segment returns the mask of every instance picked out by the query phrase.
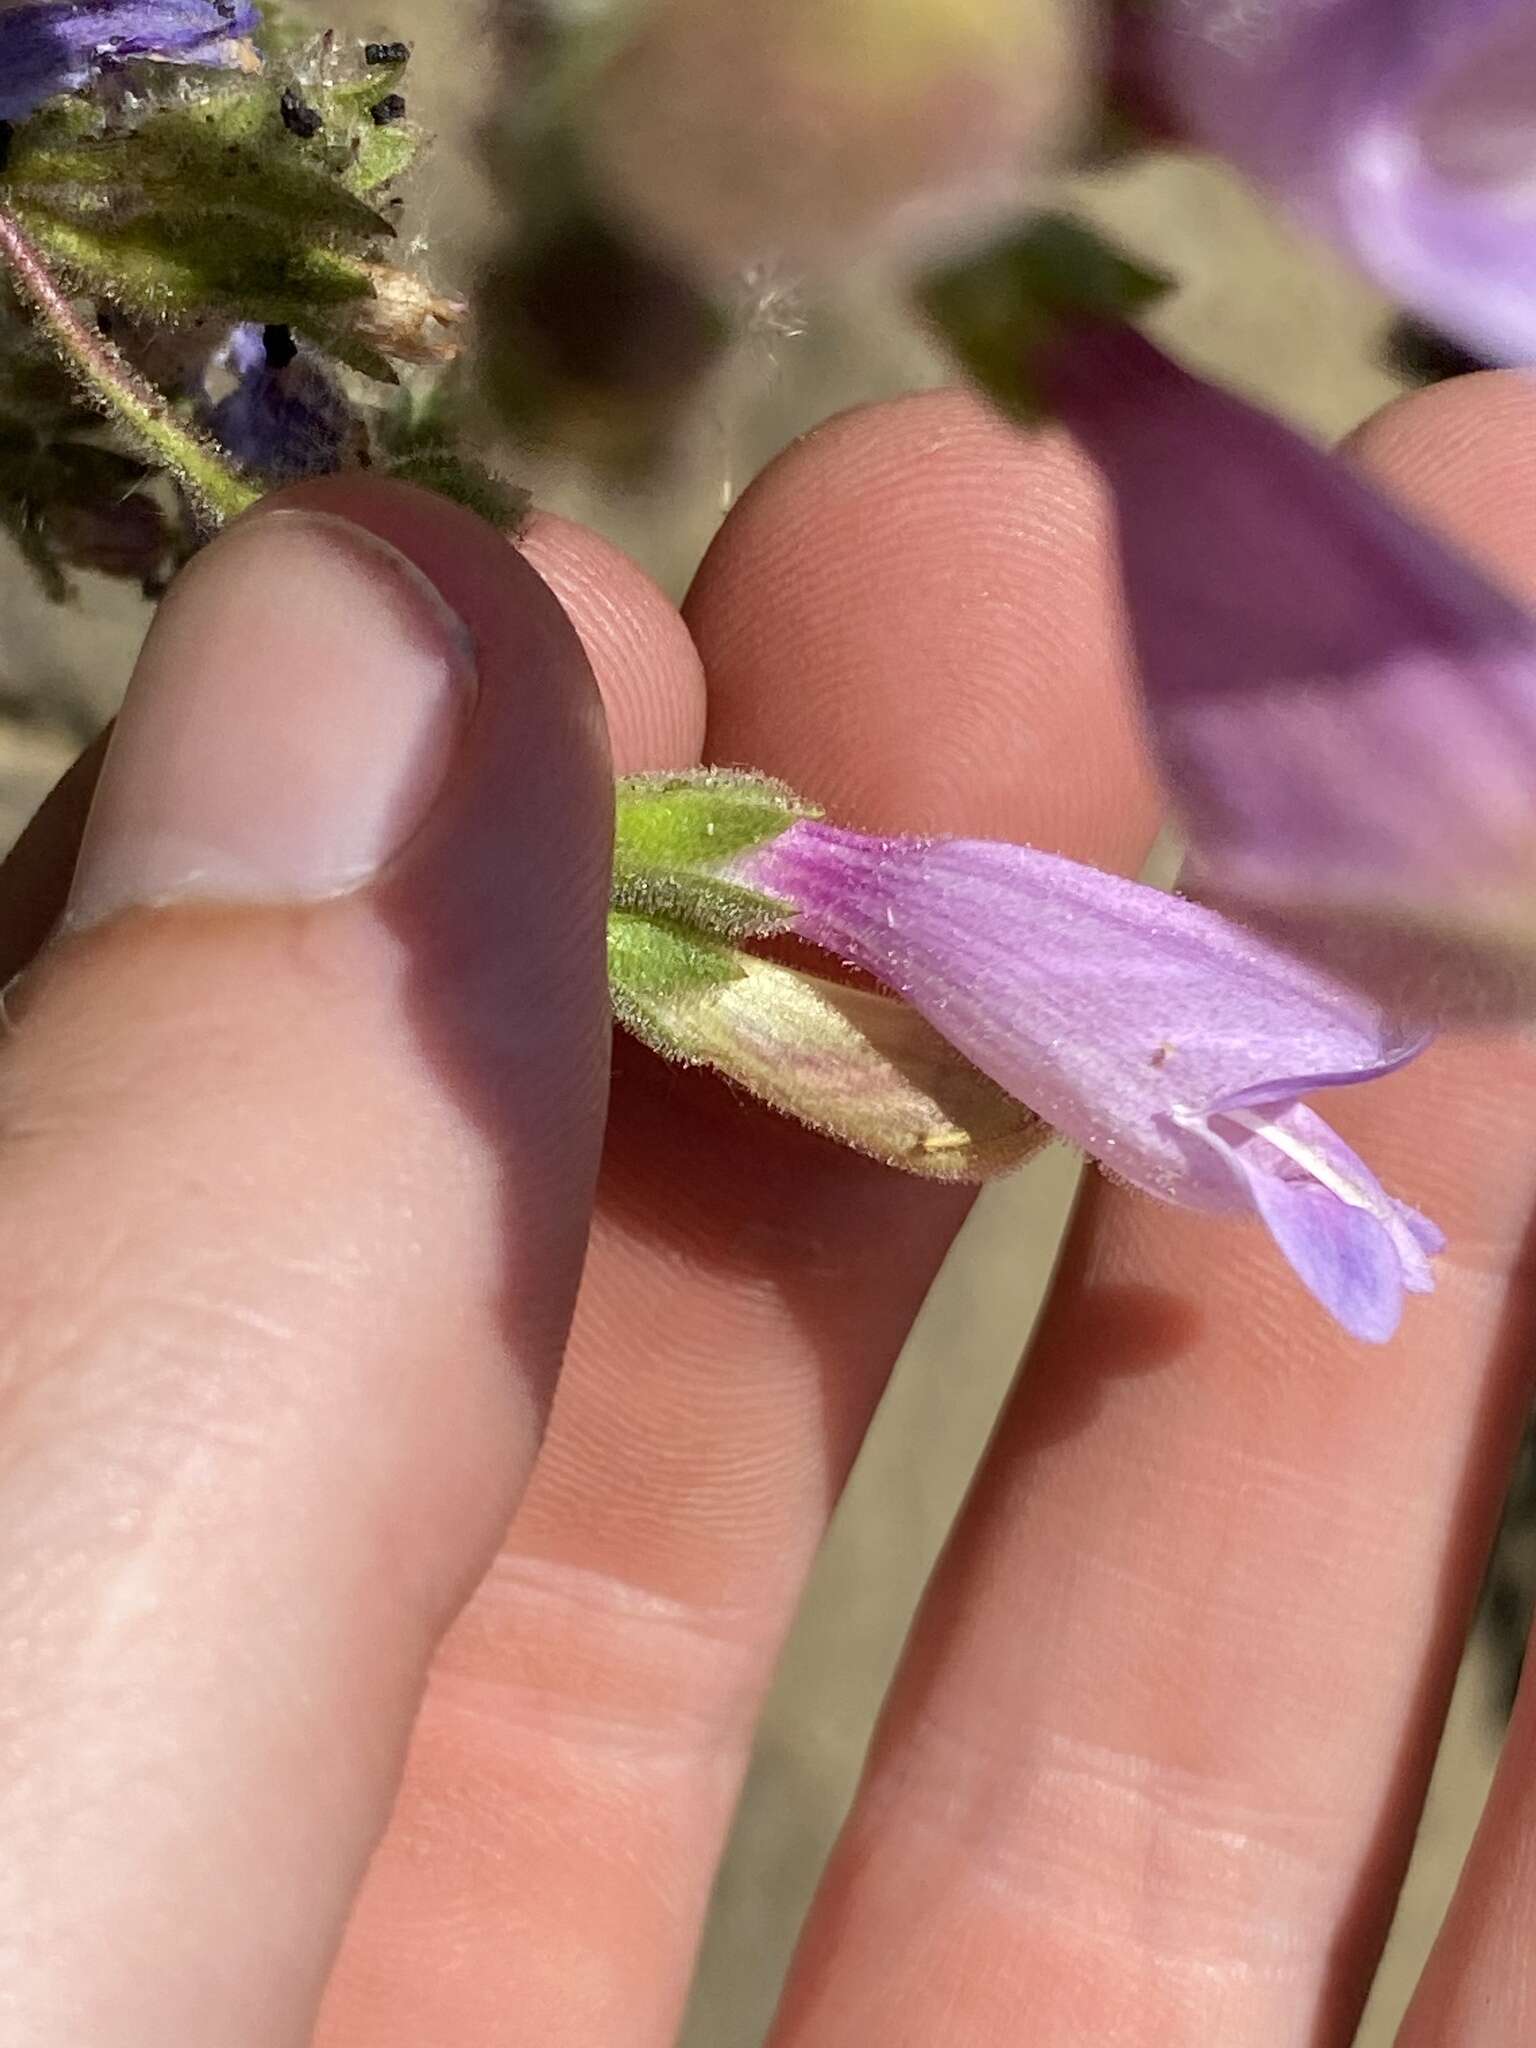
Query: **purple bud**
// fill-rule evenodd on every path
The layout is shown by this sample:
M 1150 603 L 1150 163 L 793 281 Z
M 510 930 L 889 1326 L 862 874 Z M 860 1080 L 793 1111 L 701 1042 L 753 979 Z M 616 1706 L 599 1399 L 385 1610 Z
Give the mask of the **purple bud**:
M 1159 98 L 1178 127 L 1225 153 L 1286 196 L 1301 214 L 1338 241 L 1391 293 L 1491 360 L 1536 361 L 1536 233 L 1532 232 L 1531 193 L 1536 177 L 1536 9 L 1529 0 L 1268 0 L 1252 6 L 1229 0 L 1161 0 L 1131 14 L 1128 34 L 1133 90 Z
M 251 0 L 26 0 L 23 5 L 0 9 L 0 121 L 21 121 L 51 96 L 86 86 L 99 68 L 115 60 L 150 57 L 200 65 L 235 66 L 235 44 L 258 28 L 261 16 Z
M 796 930 L 899 992 L 974 1065 L 1122 1179 L 1162 1199 L 1209 1211 L 1257 1214 L 1306 1285 L 1353 1335 L 1382 1342 L 1397 1328 L 1404 1293 L 1431 1290 L 1430 1258 L 1445 1242 L 1433 1224 L 1386 1194 L 1370 1171 L 1301 1097 L 1386 1074 L 1413 1058 L 1424 1043 L 1396 1032 L 1380 1009 L 1205 907 L 1020 846 L 964 840 L 874 839 L 805 820 L 733 864 L 734 877 L 796 906 Z
M 1187 374 L 1130 328 L 1081 329 L 1040 366 L 1053 406 L 1103 471 L 1113 493 L 1126 598 L 1151 732 L 1191 847 L 1199 889 L 1362 980 L 1398 1007 L 1432 1021 L 1530 1009 L 1536 987 L 1536 618 L 1349 467 L 1260 410 Z
M 244 324 L 232 331 L 214 364 L 236 373 L 237 386 L 208 410 L 207 424 L 218 440 L 244 467 L 276 483 L 331 473 L 346 465 L 362 431 L 344 392 L 314 353 L 295 345 L 287 329 Z

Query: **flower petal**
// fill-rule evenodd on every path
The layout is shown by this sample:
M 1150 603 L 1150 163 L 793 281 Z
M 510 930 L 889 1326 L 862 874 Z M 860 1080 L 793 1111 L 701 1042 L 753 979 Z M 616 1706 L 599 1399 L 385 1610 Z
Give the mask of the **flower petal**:
M 1536 14 L 1527 0 L 1269 0 L 1260 8 L 1235 8 L 1230 0 L 1162 0 L 1130 18 L 1127 71 L 1134 92 L 1161 102 L 1177 123 L 1275 187 L 1298 212 L 1335 238 L 1386 288 L 1480 353 L 1512 362 L 1536 361 L 1536 240 L 1530 196 L 1536 177 Z
M 1045 365 L 1057 410 L 1103 470 L 1114 495 L 1125 586 L 1151 731 L 1182 817 L 1200 891 L 1276 922 L 1287 938 L 1358 976 L 1396 1005 L 1432 1020 L 1536 1008 L 1536 618 L 1350 470 L 1277 420 L 1187 374 L 1131 329 L 1094 326 L 1060 346 Z
M 1375 1006 L 1202 906 L 1024 847 L 962 840 L 870 839 L 807 820 L 733 865 L 734 875 L 797 906 L 797 930 L 899 991 L 976 1065 L 1120 1176 L 1167 1199 L 1218 1209 L 1241 1206 L 1242 1194 L 1221 1162 L 1184 1142 L 1176 1118 L 1280 1077 L 1370 1078 L 1402 1060 L 1404 1043 Z
M 1411 1293 L 1432 1293 L 1434 1283 L 1428 1259 L 1445 1251 L 1447 1241 L 1443 1231 L 1415 1208 L 1387 1194 L 1369 1168 L 1326 1121 L 1304 1104 L 1297 1104 L 1285 1119 L 1292 1130 L 1297 1130 L 1337 1174 L 1367 1196 L 1370 1209 L 1390 1232 L 1403 1270 L 1404 1284 Z
M 232 330 L 221 353 L 224 365 L 239 377 L 235 388 L 207 409 L 207 424 L 219 441 L 243 466 L 276 483 L 336 472 L 361 456 L 365 437 L 358 416 L 322 358 L 315 351 L 295 344 L 288 330 L 243 323 Z
M 1398 1253 L 1386 1226 L 1370 1212 L 1344 1203 L 1314 1182 L 1285 1180 L 1243 1165 L 1242 1169 L 1257 1211 L 1299 1278 L 1350 1334 L 1370 1342 L 1383 1343 L 1395 1333 L 1401 1318 L 1405 1285 Z
M 1226 1104 L 1214 1106 L 1204 1135 L 1219 1145 L 1230 1142 L 1222 1135 L 1234 1119 L 1248 1134 L 1232 1149 L 1232 1163 L 1247 1178 L 1262 1168 L 1267 1178 L 1306 1180 L 1331 1192 L 1334 1198 L 1374 1216 L 1389 1235 L 1408 1292 L 1432 1293 L 1434 1282 L 1428 1258 L 1445 1250 L 1445 1236 L 1428 1218 L 1388 1194 L 1367 1165 L 1323 1118 L 1304 1103 L 1293 1103 L 1272 1121 L 1257 1121 Z
M 1358 1071 L 1285 1077 L 1264 1081 L 1221 1097 L 1209 1107 L 1212 1115 L 1231 1110 L 1257 1108 L 1296 1100 L 1299 1096 L 1357 1084 L 1362 1079 Z M 1388 1035 L 1383 1058 L 1368 1078 L 1384 1078 L 1406 1066 L 1422 1055 L 1432 1041 L 1428 1033 L 1416 1032 L 1399 1036 L 1394 1044 L 1393 1035 Z
M 151 56 L 212 65 L 236 62 L 230 51 L 239 39 L 250 35 L 259 26 L 260 14 L 250 0 L 25 0 L 25 4 L 0 10 L 0 121 L 19 122 L 53 95 L 85 86 L 101 59 Z

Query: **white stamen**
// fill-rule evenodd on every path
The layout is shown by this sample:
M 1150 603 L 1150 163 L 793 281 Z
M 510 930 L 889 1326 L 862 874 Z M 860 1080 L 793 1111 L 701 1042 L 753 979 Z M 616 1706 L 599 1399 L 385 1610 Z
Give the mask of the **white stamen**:
M 1291 1159 L 1323 1187 L 1351 1206 L 1374 1211 L 1374 1206 L 1364 1192 L 1342 1176 L 1321 1154 L 1280 1124 L 1243 1110 L 1222 1110 L 1220 1114 L 1260 1137 Z

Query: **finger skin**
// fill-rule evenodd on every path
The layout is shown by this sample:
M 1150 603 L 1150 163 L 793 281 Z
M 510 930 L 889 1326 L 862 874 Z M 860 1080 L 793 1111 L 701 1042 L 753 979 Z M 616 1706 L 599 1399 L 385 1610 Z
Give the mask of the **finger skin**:
M 492 1552 L 528 1469 L 555 1376 L 584 1244 L 604 1105 L 607 1039 L 602 940 L 612 787 L 589 670 L 554 598 L 479 522 L 415 493 L 353 485 L 308 498 L 383 531 L 431 575 L 474 632 L 481 685 L 471 730 L 435 807 L 404 855 L 369 889 L 316 906 L 138 911 L 52 946 L 9 1000 L 0 1082 L 0 1405 L 0 1704 L 6 1766 L 0 1786 L 0 1997 L 9 2036 L 34 2048 L 157 2048 L 169 2041 L 302 2048 L 357 1879 L 386 1816 L 430 1651 Z M 288 692 L 295 731 L 318 732 L 329 675 L 305 661 L 305 599 L 225 580 L 241 629 L 208 649 L 210 689 Z M 158 626 L 142 658 L 141 685 L 172 646 Z
M 1487 1806 L 1441 1931 L 1398 2037 L 1398 2048 L 1523 2048 L 1536 2031 L 1536 1987 L 1531 1966 L 1531 1926 L 1536 1903 L 1536 1804 L 1531 1791 L 1536 1772 L 1536 1691 L 1528 1679 L 1521 1687 Z
M 1444 1925 L 1399 2037 L 1401 2048 L 1515 2048 L 1536 2035 L 1536 1981 L 1532 1978 L 1530 1933 L 1536 1911 L 1536 1695 L 1528 1677 L 1519 1696 L 1486 1810 Z M 1465 380 L 1439 400 L 1442 445 L 1483 512 L 1483 527 L 1512 581 L 1518 581 L 1523 560 L 1528 580 L 1531 549 L 1502 527 L 1501 508 L 1514 493 L 1518 502 L 1529 494 L 1530 442 L 1524 425 L 1528 403 L 1521 380 L 1500 376 Z M 1530 1125 L 1518 1101 L 1506 1104 L 1499 1135 L 1502 1149 L 1529 1148 Z M 1400 421 L 1382 422 L 1383 439 L 1401 437 Z
M 915 1311 L 966 1207 L 963 1196 L 914 1184 L 750 1111 L 725 1090 L 620 1047 L 600 1204 L 566 1373 L 535 1481 L 501 1558 L 438 1661 L 394 1829 L 375 1864 L 328 2004 L 323 2048 L 536 2040 L 557 2048 L 664 2048 L 674 2037 L 707 1896 L 773 1663 L 839 1488 Z M 1026 442 L 966 398 L 941 393 L 841 419 L 797 447 L 746 495 L 705 564 L 686 609 L 709 679 L 709 757 L 779 773 L 855 822 L 962 826 L 1034 836 L 1099 860 L 1136 864 L 1150 834 L 1152 805 L 1123 700 L 1101 505 L 1056 441 Z M 621 767 L 670 765 L 660 754 L 619 755 Z
M 555 594 L 579 635 L 600 689 L 616 771 L 693 766 L 701 757 L 706 719 L 706 683 L 698 653 L 682 619 L 651 579 L 619 549 L 586 529 L 553 514 L 539 513 L 519 539 L 519 550 Z
M 927 1601 L 856 1806 L 825 1880 L 774 2039 L 783 2048 L 879 2039 L 891 2048 L 1079 2043 L 1341 2048 L 1352 2038 L 1404 1866 L 1529 1387 L 1531 1288 L 1524 1247 L 1536 1172 L 1526 1135 L 1536 1117 L 1536 1054 L 1511 1043 L 1442 1045 L 1394 1079 L 1328 1100 L 1327 1112 L 1391 1187 L 1438 1218 L 1451 1237 L 1434 1298 L 1411 1303 L 1400 1335 L 1381 1353 L 1351 1343 L 1304 1296 L 1258 1228 L 1220 1227 L 1100 1183 L 1087 1193 L 1027 1372 Z M 1494 381 L 1406 402 L 1360 437 L 1356 456 L 1527 589 L 1536 589 L 1536 399 L 1518 384 Z
M 623 759 L 676 765 L 695 761 L 701 749 L 705 715 L 704 676 L 683 623 L 645 575 L 622 552 L 557 515 L 539 514 L 520 540 L 520 551 L 553 593 L 574 626 L 599 684 L 613 749 Z M 25 828 L 0 870 L 0 987 L 24 969 L 48 940 L 63 913 L 80 841 L 110 734 L 107 730 L 85 749 Z M 327 485 L 315 500 L 296 490 L 280 502 L 329 504 L 335 485 Z

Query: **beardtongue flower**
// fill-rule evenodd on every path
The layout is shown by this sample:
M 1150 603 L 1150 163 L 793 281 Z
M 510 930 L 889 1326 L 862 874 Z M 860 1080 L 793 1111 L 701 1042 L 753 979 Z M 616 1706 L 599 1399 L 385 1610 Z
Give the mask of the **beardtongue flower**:
M 106 62 L 131 58 L 156 58 L 198 65 L 237 67 L 242 61 L 239 43 L 259 26 L 260 14 L 251 0 L 25 0 L 23 5 L 0 9 L 0 121 L 19 122 L 54 95 L 84 87 Z
M 733 879 L 794 906 L 796 931 L 905 996 L 973 1064 L 1125 1181 L 1165 1200 L 1215 1212 L 1256 1212 L 1304 1283 L 1352 1335 L 1384 1342 L 1398 1326 L 1404 1293 L 1431 1290 L 1430 1258 L 1445 1242 L 1433 1224 L 1393 1197 L 1302 1097 L 1393 1072 L 1423 1047 L 1395 1032 L 1379 1009 L 1203 906 L 1024 847 L 966 840 L 875 839 L 805 819 L 731 864 Z
M 1527 0 L 1181 0 L 1135 0 L 1123 10 L 1132 96 L 1150 100 L 1183 132 L 1221 150 L 1286 196 L 1300 213 L 1344 245 L 1389 291 L 1479 352 L 1516 363 L 1536 360 L 1536 242 L 1531 201 L 1536 179 L 1536 8 Z
M 1231 907 L 1426 1023 L 1527 1014 L 1536 1008 L 1536 619 L 1459 554 L 1377 493 L 1362 476 L 1256 408 L 1187 374 L 1128 326 L 1075 326 L 1034 361 L 1048 402 L 1102 469 L 1113 494 L 1124 585 L 1149 725 L 1188 838 L 1198 893 Z

